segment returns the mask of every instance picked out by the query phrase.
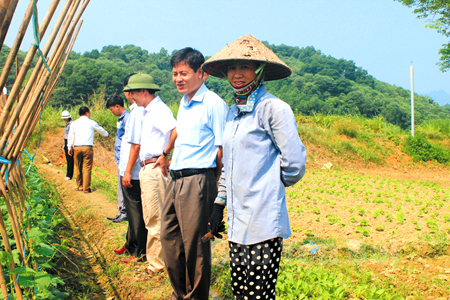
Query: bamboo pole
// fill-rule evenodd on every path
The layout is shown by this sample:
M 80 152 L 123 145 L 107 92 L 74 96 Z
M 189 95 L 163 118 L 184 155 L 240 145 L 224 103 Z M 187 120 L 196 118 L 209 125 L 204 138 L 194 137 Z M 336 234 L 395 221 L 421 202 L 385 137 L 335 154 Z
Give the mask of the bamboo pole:
M 83 23 L 83 20 L 81 20 L 76 32 L 67 51 L 63 62 L 59 70 L 57 77 L 52 85 L 48 94 L 45 99 L 45 104 L 47 103 L 49 99 L 61 76 L 65 66 L 71 53 L 75 42 L 78 36 L 80 30 Z
M 40 57 L 37 63 L 34 68 L 32 73 L 21 96 L 19 101 L 16 106 L 12 115 L 11 119 L 6 128 L 5 133 L 0 142 L 0 148 L 2 148 L 6 145 L 7 137 L 11 133 L 15 123 L 19 116 L 33 86 L 43 64 L 42 56 Z M 66 5 L 64 10 L 62 11 L 48 40 L 43 51 L 42 52 L 45 57 L 47 55 L 55 39 L 57 33 L 59 29 L 64 18 L 64 11 L 66 14 L 69 5 Z M 19 123 L 19 128 L 17 128 L 12 140 L 10 141 L 7 149 L 11 149 L 11 145 L 15 145 L 14 144 L 24 128 Z M 4 154 L 5 151 L 2 152 L 2 149 L 0 149 L 0 154 Z M 23 115 L 24 119 L 30 116 Z M 68 0 L 69 3 L 72 0 Z
M 45 106 L 51 94 L 51 93 L 56 85 L 59 78 L 68 59 L 68 57 L 73 48 L 74 44 L 82 25 L 83 21 L 81 19 L 81 21 L 76 32 L 74 37 L 68 50 L 64 61 L 59 73 L 58 74 L 58 78 L 50 89 L 47 96 L 43 96 L 45 97 L 44 101 L 43 106 Z M 33 121 L 31 126 L 29 126 L 28 135 L 23 135 L 21 139 L 17 145 L 13 154 L 12 157 L 17 157 L 18 153 L 19 153 L 20 149 L 23 149 L 24 145 L 31 135 L 39 119 L 39 117 L 36 113 Z
M 4 66 L 0 78 L 0 87 L 3 87 L 5 84 L 12 68 L 14 61 L 17 57 L 17 54 L 22 42 L 33 13 L 33 0 L 31 0 L 26 12 L 23 20 L 20 27 L 17 35 Z M 18 64 L 16 64 L 16 68 L 18 68 Z
M 69 31 L 69 33 L 65 39 L 64 39 L 62 47 L 58 50 L 57 57 L 57 61 L 55 65 L 54 73 L 53 73 L 51 78 L 50 78 L 48 86 L 44 94 L 44 105 L 45 107 L 53 91 L 59 80 L 66 63 L 68 59 L 69 55 L 72 50 L 73 46 L 83 22 L 83 20 L 81 20 L 77 30 L 73 36 L 73 31 Z
M 4 132 L 6 121 L 8 118 L 15 99 L 18 95 L 23 82 L 28 71 L 31 65 L 32 60 L 38 48 L 32 45 L 29 50 L 20 70 L 19 75 L 16 79 L 10 93 L 8 100 L 3 109 L 2 114 L 0 117 L 0 132 L 3 132 L 3 136 L 0 142 L 0 156 L 3 152 L 3 149 L 6 143 L 7 138 L 11 132 L 13 126 L 9 126 L 10 129 Z M 53 0 L 53 1 L 42 23 L 40 30 L 39 29 L 41 38 L 47 29 L 47 28 L 59 2 L 59 0 Z M 17 119 L 18 115 L 17 114 L 8 122 L 13 125 L 13 124 Z M 23 100 L 21 104 L 19 100 L 17 112 L 18 113 L 23 105 Z
M 12 250 L 10 245 L 8 236 L 6 231 L 6 227 L 4 221 L 2 212 L 0 210 L 0 231 L 5 249 L 5 251 L 6 251 L 12 255 Z M 23 298 L 19 283 L 16 284 L 15 289 L 17 295 L 17 299 L 22 300 Z M 15 265 L 13 259 L 12 261 L 11 259 L 9 269 L 11 273 L 15 268 Z M 15 282 L 16 278 L 16 277 L 13 273 L 12 278 Z
M 27 135 L 23 132 L 25 128 L 30 132 L 32 132 L 36 123 L 30 128 L 31 115 L 32 107 L 30 106 L 27 111 L 23 114 L 26 121 L 20 124 L 18 128 L 16 128 L 16 132 L 13 137 L 9 143 L 5 152 L 4 151 L 6 157 L 16 157 L 22 148 L 26 141 Z M 67 34 L 65 39 L 69 39 L 74 30 L 74 29 L 86 7 L 90 0 L 85 0 L 82 5 L 78 14 L 74 21 L 72 23 L 69 29 L 69 33 Z M 36 89 L 35 96 L 32 102 L 35 106 L 38 102 L 40 105 L 39 98 L 42 95 L 39 93 L 43 91 L 44 87 L 47 83 L 47 80 L 41 82 L 41 86 Z M 14 146 L 15 150 L 14 152 L 11 152 Z
M 61 28 L 58 39 L 56 40 L 54 49 L 57 48 L 61 41 L 60 37 L 65 34 L 65 33 L 67 29 L 66 25 L 67 21 L 71 21 L 75 13 L 78 6 L 80 0 L 75 0 L 75 2 L 72 1 L 74 0 L 67 0 L 67 1 L 63 9 L 60 14 L 60 18 L 59 20 L 64 23 L 58 25 L 58 30 Z M 35 80 L 33 88 L 36 94 L 36 88 L 47 73 L 41 71 L 38 75 L 37 80 Z M 50 69 L 53 69 L 51 63 L 53 56 L 52 54 L 47 60 Z
M 6 284 L 5 277 L 2 266 L 0 263 L 0 285 L 2 294 L 2 298 L 3 300 L 7 300 L 8 298 L 8 292 Z
M 11 0 L 1 0 L 0 3 L 0 24 L 3 24 L 3 20 L 4 21 L 7 14 L 7 13 Z
M 0 50 L 1 50 L 7 33 L 13 16 L 17 6 L 18 0 L 9 0 L 11 1 L 8 7 L 5 18 L 3 21 L 0 31 Z
M 0 188 L 2 192 L 4 198 L 10 220 L 11 225 L 15 241 L 16 241 L 16 246 L 19 252 L 20 259 L 23 261 L 24 258 L 23 253 L 23 243 L 24 245 L 20 232 L 20 228 L 18 222 L 17 217 L 15 213 L 15 209 L 12 208 L 10 199 L 6 189 L 5 183 L 1 179 L 0 182 Z
M 19 193 L 18 190 L 20 187 L 17 186 L 17 182 L 10 176 L 10 178 L 9 185 L 8 185 L 11 192 L 12 198 L 14 198 L 15 202 L 14 201 L 14 206 L 16 210 L 17 215 L 20 222 L 22 225 L 24 222 L 24 217 L 23 219 L 24 212 L 20 203 Z M 11 171 L 10 174 L 11 176 Z
M 24 184 L 23 179 L 22 181 L 23 175 L 21 178 L 20 170 L 17 169 L 21 167 L 20 166 L 16 166 L 18 167 L 13 168 L 12 172 L 9 173 L 14 177 L 14 178 L 17 183 L 20 198 L 21 208 L 22 206 L 22 211 L 24 214 L 28 211 L 27 210 L 25 203 L 26 196 L 25 195 L 22 188 L 19 188 L 24 186 Z

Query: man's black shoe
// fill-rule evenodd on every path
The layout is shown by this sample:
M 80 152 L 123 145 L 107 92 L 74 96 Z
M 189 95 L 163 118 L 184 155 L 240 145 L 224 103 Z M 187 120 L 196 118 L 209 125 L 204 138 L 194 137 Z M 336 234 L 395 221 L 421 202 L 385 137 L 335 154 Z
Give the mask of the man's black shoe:
M 126 216 L 122 216 L 121 214 L 121 216 L 114 220 L 112 221 L 115 223 L 120 223 L 124 221 L 128 221 L 127 217 Z
M 112 217 L 107 217 L 108 220 L 113 221 L 117 219 L 122 215 L 118 214 L 116 216 Z

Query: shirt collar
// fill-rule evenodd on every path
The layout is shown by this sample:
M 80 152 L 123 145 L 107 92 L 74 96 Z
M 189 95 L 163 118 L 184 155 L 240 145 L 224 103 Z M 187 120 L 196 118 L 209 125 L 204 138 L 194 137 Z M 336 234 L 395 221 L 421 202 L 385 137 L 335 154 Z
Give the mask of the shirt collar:
M 156 102 L 162 101 L 159 96 L 155 97 L 147 106 L 146 108 L 145 106 L 145 112 L 148 113 L 151 111 L 152 107 L 156 105 L 158 103 Z
M 188 101 L 188 98 L 186 94 L 183 96 L 182 101 L 183 99 L 182 104 L 187 107 L 188 106 L 192 103 L 192 101 L 199 102 L 203 102 L 203 101 L 205 94 L 208 90 L 205 84 L 203 82 L 200 88 L 199 88 L 194 96 L 191 100 L 191 101 Z
M 130 107 L 130 111 L 133 111 L 137 106 L 136 102 L 135 104 L 134 102 Z
M 254 111 L 254 109 L 266 93 L 267 93 L 265 88 L 264 85 L 261 85 L 261 86 L 257 92 L 255 101 L 252 108 L 252 111 Z M 230 109 L 231 113 L 233 113 L 233 115 L 238 116 L 240 112 L 240 111 L 239 107 L 238 107 L 235 102 Z
M 128 112 L 126 109 L 124 111 L 118 119 L 121 120 L 123 119 Z

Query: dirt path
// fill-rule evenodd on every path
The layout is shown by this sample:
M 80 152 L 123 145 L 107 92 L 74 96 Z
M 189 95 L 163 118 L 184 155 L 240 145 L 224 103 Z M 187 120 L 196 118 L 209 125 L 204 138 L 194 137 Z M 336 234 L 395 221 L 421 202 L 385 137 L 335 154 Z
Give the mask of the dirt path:
M 67 221 L 61 228 L 60 235 L 61 243 L 69 248 L 69 255 L 58 262 L 58 271 L 66 283 L 65 288 L 72 293 L 72 299 L 168 299 L 170 293 L 169 284 L 164 273 L 150 277 L 143 271 L 147 263 L 139 262 L 128 264 L 124 264 L 119 261 L 119 256 L 112 251 L 124 244 L 127 223 L 116 224 L 107 220 L 106 216 L 114 216 L 117 212 L 116 203 L 110 201 L 108 196 L 99 189 L 90 194 L 75 191 L 76 184 L 74 180 L 68 181 L 64 180 L 65 174 L 63 170 L 55 166 L 47 164 L 38 164 L 38 169 L 45 179 L 54 184 L 61 197 L 61 203 L 59 209 Z

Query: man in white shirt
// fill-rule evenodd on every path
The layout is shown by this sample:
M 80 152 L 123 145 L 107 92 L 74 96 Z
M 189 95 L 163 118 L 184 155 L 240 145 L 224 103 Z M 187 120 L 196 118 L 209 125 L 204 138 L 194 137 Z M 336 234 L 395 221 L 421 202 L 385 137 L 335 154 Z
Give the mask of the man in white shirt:
M 161 212 L 165 197 L 165 191 L 168 180 L 166 175 L 168 170 L 162 170 L 160 166 L 155 166 L 155 162 L 161 155 L 165 155 L 164 150 L 168 143 L 172 130 L 176 127 L 176 122 L 170 109 L 154 92 L 161 90 L 154 82 L 152 76 L 145 74 L 136 74 L 131 77 L 124 91 L 130 91 L 132 97 L 140 107 L 144 107 L 144 117 L 141 128 L 134 128 L 129 140 L 132 145 L 131 149 L 139 153 L 139 158 L 141 162 L 141 169 L 139 173 L 142 194 L 142 204 L 144 221 L 148 231 L 147 240 L 146 255 L 149 265 L 146 269 L 147 274 L 153 274 L 162 271 L 164 267 L 160 236 L 161 216 Z M 124 185 L 128 184 L 126 176 L 128 171 L 128 167 L 123 180 Z
M 91 174 L 93 162 L 93 157 L 94 131 L 96 131 L 102 136 L 107 137 L 109 134 L 104 128 L 100 126 L 94 121 L 90 119 L 90 112 L 88 107 L 83 106 L 79 110 L 80 118 L 72 123 L 69 131 L 68 142 L 69 155 L 73 155 L 76 168 L 77 186 L 76 191 L 84 191 L 84 193 L 91 193 L 92 191 L 90 187 L 91 181 Z
M 122 188 L 125 206 L 127 211 L 128 225 L 126 240 L 125 244 L 120 248 L 113 251 L 118 254 L 129 254 L 131 257 L 122 258 L 121 261 L 127 263 L 136 259 L 138 260 L 143 258 L 146 252 L 147 232 L 143 218 L 141 192 L 139 177 L 140 165 L 139 156 L 134 154 L 130 158 L 131 150 L 131 145 L 128 141 L 133 128 L 141 128 L 142 124 L 144 108 L 137 106 L 131 97 L 131 93 L 127 92 L 123 94 L 132 105 L 130 107 L 130 114 L 125 129 L 125 133 L 122 139 L 120 154 L 120 161 L 119 166 L 120 174 L 120 178 L 123 184 L 123 177 L 129 165 L 130 167 L 130 178 L 127 186 L 121 184 Z M 124 87 L 128 84 L 128 80 L 133 74 L 126 77 L 124 81 Z M 121 222 L 121 218 L 112 221 L 116 223 Z

